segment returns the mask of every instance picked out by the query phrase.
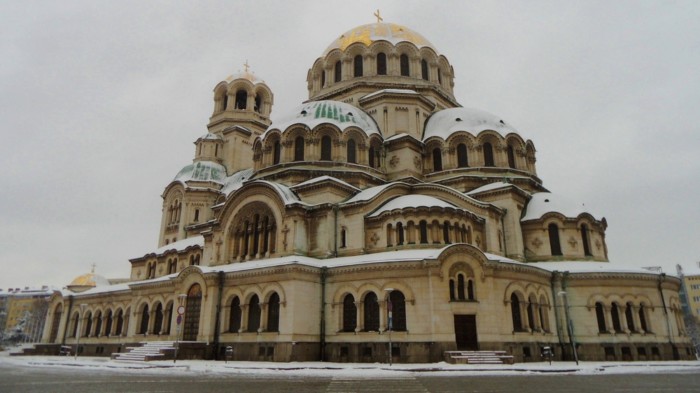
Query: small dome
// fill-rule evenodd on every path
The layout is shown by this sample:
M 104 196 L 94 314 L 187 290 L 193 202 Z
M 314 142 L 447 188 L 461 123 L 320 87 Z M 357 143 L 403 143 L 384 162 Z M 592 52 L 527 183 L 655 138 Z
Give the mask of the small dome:
M 109 281 L 104 277 L 93 272 L 84 274 L 77 277 L 66 287 L 73 292 L 82 292 L 95 287 L 100 286 L 106 286 L 110 285 Z
M 368 136 L 374 134 L 381 134 L 373 118 L 362 110 L 352 105 L 341 102 L 328 100 L 326 101 L 311 101 L 296 108 L 291 112 L 280 117 L 279 120 L 272 123 L 261 137 L 263 140 L 269 130 L 274 129 L 278 129 L 283 132 L 290 126 L 297 124 L 305 125 L 310 129 L 324 123 L 335 125 L 342 131 L 352 126 L 362 129 Z
M 254 84 L 260 83 L 264 83 L 264 80 L 260 79 L 257 75 L 249 71 L 240 71 L 229 76 L 224 80 L 229 83 L 239 79 L 244 79 L 249 81 Z
M 482 131 L 487 130 L 493 130 L 504 136 L 511 133 L 518 133 L 515 129 L 499 117 L 490 113 L 476 109 L 468 108 L 450 108 L 434 113 L 428 120 L 423 137 L 423 141 L 435 136 L 439 137 L 445 140 L 454 133 L 460 131 L 465 131 L 476 135 Z
M 191 180 L 198 181 L 210 181 L 219 183 L 223 183 L 226 178 L 226 169 L 223 165 L 209 161 L 198 161 L 185 167 L 175 176 L 174 181 L 186 182 Z
M 419 48 L 425 47 L 429 47 L 437 52 L 432 44 L 424 37 L 420 34 L 410 29 L 403 26 L 391 23 L 371 23 L 354 28 L 343 34 L 331 43 L 324 52 L 324 55 L 335 49 L 339 49 L 343 51 L 352 44 L 360 42 L 368 46 L 374 42 L 383 40 L 395 45 L 401 42 L 409 42 L 415 45 Z
M 520 221 L 536 220 L 548 213 L 555 212 L 563 215 L 568 218 L 575 218 L 582 214 L 587 213 L 597 219 L 601 219 L 593 213 L 582 203 L 578 203 L 565 197 L 547 192 L 533 193 L 531 200 L 527 203 L 526 212 Z

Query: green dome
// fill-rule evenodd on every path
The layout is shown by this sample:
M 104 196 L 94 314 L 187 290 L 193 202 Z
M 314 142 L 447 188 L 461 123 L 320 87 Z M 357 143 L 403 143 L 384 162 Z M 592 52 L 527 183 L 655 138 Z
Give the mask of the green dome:
M 209 161 L 199 161 L 185 167 L 175 176 L 174 181 L 186 182 L 191 180 L 198 181 L 210 181 L 224 184 L 223 183 L 226 178 L 226 169 L 223 165 Z

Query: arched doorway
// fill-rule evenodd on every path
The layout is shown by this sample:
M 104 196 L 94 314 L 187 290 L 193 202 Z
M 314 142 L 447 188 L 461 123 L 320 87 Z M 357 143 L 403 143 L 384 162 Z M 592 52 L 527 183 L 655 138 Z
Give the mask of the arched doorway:
M 201 287 L 199 284 L 195 284 L 190 287 L 187 295 L 185 316 L 184 321 L 183 341 L 196 341 L 198 333 L 201 305 L 202 295 Z
M 52 324 L 49 341 L 51 343 L 55 343 L 58 336 L 58 332 L 60 323 L 60 321 L 62 314 L 62 304 L 58 304 L 55 309 Z

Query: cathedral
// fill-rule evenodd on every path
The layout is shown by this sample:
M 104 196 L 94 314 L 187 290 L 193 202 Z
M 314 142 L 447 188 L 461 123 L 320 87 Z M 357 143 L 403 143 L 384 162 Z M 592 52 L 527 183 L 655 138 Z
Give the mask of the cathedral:
M 222 359 L 225 353 L 235 360 L 267 361 L 400 362 L 407 363 L 443 361 L 446 350 L 503 350 L 519 362 L 540 361 L 542 348 L 550 346 L 557 360 L 652 360 L 695 359 L 681 316 L 678 278 L 639 268 L 623 267 L 607 260 L 606 219 L 569 196 L 550 191 L 537 175 L 535 143 L 498 115 L 462 106 L 453 95 L 455 71 L 447 58 L 421 34 L 400 25 L 379 21 L 349 30 L 333 41 L 310 66 L 307 75 L 308 100 L 293 108 L 275 108 L 275 121 L 270 120 L 274 102 L 273 90 L 248 68 L 214 85 L 211 116 L 205 133 L 195 140 L 194 160 L 165 184 L 158 244 L 150 253 L 130 259 L 130 280 L 115 283 L 93 273 L 82 276 L 51 297 L 41 348 L 49 354 L 69 346 L 86 355 L 107 355 L 142 342 L 179 341 L 179 358 Z

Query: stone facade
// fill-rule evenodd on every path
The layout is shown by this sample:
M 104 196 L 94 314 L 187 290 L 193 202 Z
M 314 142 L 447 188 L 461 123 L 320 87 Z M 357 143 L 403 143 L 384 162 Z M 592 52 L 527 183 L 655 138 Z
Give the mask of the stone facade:
M 131 260 L 131 282 L 96 286 L 83 292 L 64 290 L 53 296 L 43 342 L 49 345 L 74 345 L 79 337 L 85 353 L 98 354 L 120 350 L 123 345 L 146 340 L 183 340 L 183 357 L 219 357 L 230 345 L 237 360 L 386 362 L 390 338 L 395 362 L 432 362 L 442 360 L 445 350 L 464 349 L 507 350 L 518 361 L 538 361 L 541 347 L 553 346 L 556 358 L 572 358 L 574 344 L 582 360 L 690 359 L 691 347 L 679 310 L 679 279 L 643 269 L 623 268 L 607 261 L 606 218 L 547 190 L 537 175 L 535 145 L 498 116 L 460 106 L 453 94 L 454 71 L 448 60 L 421 35 L 395 24 L 379 23 L 357 27 L 332 43 L 307 73 L 309 100 L 271 119 L 273 91 L 250 71 L 230 77 L 216 85 L 208 133 L 196 139 L 194 163 L 182 169 L 165 188 L 158 249 Z M 178 305 L 186 309 L 178 326 Z

